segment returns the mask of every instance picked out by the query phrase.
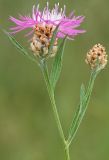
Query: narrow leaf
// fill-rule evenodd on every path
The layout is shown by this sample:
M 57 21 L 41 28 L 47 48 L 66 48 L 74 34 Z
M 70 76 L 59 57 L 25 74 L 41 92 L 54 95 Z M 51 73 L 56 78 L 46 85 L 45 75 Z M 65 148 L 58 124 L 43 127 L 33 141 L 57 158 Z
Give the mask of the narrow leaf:
M 61 72 L 62 66 L 62 62 L 64 50 L 65 46 L 66 38 L 66 36 L 61 43 L 58 50 L 53 63 L 51 72 L 50 77 L 50 81 L 53 88 L 55 88 L 55 86 L 59 78 Z
M 50 42 L 50 46 L 48 52 L 48 54 L 50 54 L 53 46 L 56 39 L 56 37 L 59 26 L 57 26 L 54 31 L 53 34 L 53 35 Z
M 73 117 L 71 125 L 69 131 L 68 139 L 68 143 L 70 143 L 70 142 L 73 138 L 76 131 L 75 127 L 76 128 L 77 127 L 79 118 L 81 114 L 82 109 L 81 108 L 80 104 L 79 104 L 76 111 L 75 112 L 74 117 Z
M 80 103 L 76 111 L 70 127 L 69 132 L 69 136 L 67 141 L 69 145 L 70 145 L 75 136 L 78 129 L 81 123 L 84 116 L 89 103 L 90 99 L 94 84 L 94 82 L 98 73 L 98 72 L 93 71 L 91 74 L 88 87 L 87 86 L 86 94 L 85 91 L 84 85 L 81 86 L 80 97 Z
M 4 29 L 3 32 L 7 35 L 9 39 L 12 43 L 20 52 L 21 53 L 26 56 L 30 59 L 36 63 L 38 63 L 36 59 L 29 54 L 25 49 L 13 36 L 6 31 Z

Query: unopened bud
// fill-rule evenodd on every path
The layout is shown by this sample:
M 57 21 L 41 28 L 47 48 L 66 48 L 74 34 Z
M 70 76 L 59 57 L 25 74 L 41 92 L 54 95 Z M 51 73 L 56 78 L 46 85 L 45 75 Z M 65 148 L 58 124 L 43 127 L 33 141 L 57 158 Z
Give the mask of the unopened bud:
M 100 44 L 95 44 L 97 45 L 94 45 L 92 49 L 87 53 L 86 60 L 85 60 L 87 64 L 89 64 L 91 68 L 92 69 L 96 68 L 98 65 L 98 69 L 100 70 L 104 68 L 106 66 L 107 62 L 107 55 L 104 47 Z

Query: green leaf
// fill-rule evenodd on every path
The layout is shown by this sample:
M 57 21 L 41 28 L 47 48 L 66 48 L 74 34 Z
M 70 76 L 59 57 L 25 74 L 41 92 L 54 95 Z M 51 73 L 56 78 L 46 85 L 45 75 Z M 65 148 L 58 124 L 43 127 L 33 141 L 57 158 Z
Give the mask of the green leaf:
M 52 50 L 52 48 L 56 39 L 56 37 L 59 26 L 57 26 L 54 31 L 53 34 L 53 35 L 50 42 L 50 46 L 48 52 L 48 54 L 50 54 Z
M 30 59 L 36 63 L 38 63 L 36 59 L 35 60 L 35 56 L 34 59 L 25 49 L 12 35 L 7 32 L 8 31 L 3 30 L 3 32 L 7 35 L 9 39 L 12 43 L 18 50 L 19 51 L 21 51 L 19 52 L 26 56 Z
M 67 143 L 70 145 L 75 136 L 80 125 L 84 116 L 89 103 L 90 99 L 94 84 L 97 74 L 98 76 L 99 71 L 93 70 L 91 74 L 88 86 L 86 92 L 85 91 L 84 85 L 81 86 L 80 95 L 80 104 L 78 106 L 77 110 L 75 112 L 71 125 L 69 130 L 69 134 L 68 138 Z
M 73 137 L 74 137 L 77 130 L 79 126 L 79 124 L 82 114 L 83 108 L 83 104 L 86 97 L 85 96 L 85 88 L 84 84 L 81 85 L 80 94 L 80 103 L 77 108 L 77 110 L 76 110 L 73 118 L 72 123 L 69 130 L 69 139 L 73 139 Z
M 83 111 L 83 104 L 81 107 L 80 103 L 76 111 L 75 112 L 74 118 L 73 119 L 69 130 L 69 134 L 68 138 L 67 143 L 70 145 L 76 134 L 80 125 L 85 113 L 86 109 L 85 107 Z
M 50 81 L 51 85 L 53 88 L 54 89 L 57 82 L 59 78 L 61 72 L 62 66 L 62 62 L 64 50 L 65 46 L 66 38 L 66 36 L 61 43 L 59 47 L 56 55 L 53 63 L 51 72 L 50 77 Z

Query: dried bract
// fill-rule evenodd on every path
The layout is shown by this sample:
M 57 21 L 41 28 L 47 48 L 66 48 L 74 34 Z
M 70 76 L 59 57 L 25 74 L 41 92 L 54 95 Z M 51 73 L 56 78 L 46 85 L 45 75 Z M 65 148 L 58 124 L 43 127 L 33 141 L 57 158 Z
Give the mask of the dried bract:
M 53 35 L 54 30 L 53 25 L 37 25 L 35 28 L 34 34 L 32 40 L 31 45 L 30 43 L 31 49 L 33 52 L 35 56 L 44 57 L 48 56 L 53 57 L 54 57 L 57 51 L 57 47 L 58 49 L 57 44 L 58 44 L 57 41 L 58 41 L 57 37 L 54 43 L 50 52 L 50 54 L 47 52 L 49 52 L 50 42 Z
M 94 45 L 92 49 L 87 53 L 86 60 L 85 60 L 87 64 L 89 64 L 91 68 L 92 69 L 96 68 L 98 65 L 98 69 L 100 70 L 104 68 L 106 66 L 107 62 L 107 55 L 104 47 L 100 44 L 95 44 L 97 45 Z

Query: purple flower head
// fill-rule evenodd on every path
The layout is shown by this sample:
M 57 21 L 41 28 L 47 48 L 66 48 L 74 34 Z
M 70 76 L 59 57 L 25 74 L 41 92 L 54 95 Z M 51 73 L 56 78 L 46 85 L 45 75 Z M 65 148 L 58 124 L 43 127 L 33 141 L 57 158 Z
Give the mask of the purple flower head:
M 72 39 L 77 35 L 86 31 L 82 30 L 78 30 L 77 27 L 79 27 L 82 22 L 84 21 L 84 17 L 83 16 L 79 16 L 75 17 L 73 11 L 67 18 L 66 13 L 66 6 L 64 6 L 64 9 L 59 9 L 59 2 L 57 5 L 56 3 L 54 7 L 51 11 L 49 8 L 49 3 L 47 2 L 46 6 L 43 11 L 40 11 L 39 9 L 39 5 L 36 6 L 38 7 L 33 6 L 32 12 L 32 16 L 19 16 L 19 19 L 17 19 L 11 16 L 10 19 L 10 20 L 16 24 L 16 26 L 10 28 L 12 34 L 14 34 L 23 30 L 30 28 L 32 28 L 32 30 L 28 35 L 37 30 L 38 29 L 37 27 L 39 26 L 43 28 L 43 29 L 47 26 L 52 26 L 53 31 L 58 25 L 57 38 L 64 38 L 67 34 L 68 38 Z
M 56 3 L 54 7 L 51 11 L 49 8 L 49 3 L 47 2 L 46 6 L 43 11 L 40 11 L 39 9 L 39 5 L 36 6 L 38 7 L 33 6 L 32 12 L 32 16 L 19 16 L 19 19 L 13 18 L 15 17 L 10 17 L 10 20 L 16 24 L 16 26 L 10 28 L 11 32 L 11 34 L 14 34 L 23 30 L 30 28 L 32 30 L 26 35 L 28 36 L 32 34 L 33 34 L 31 40 L 30 47 L 33 52 L 34 55 L 36 56 L 43 57 L 41 56 L 46 57 L 48 56 L 53 57 L 56 55 L 58 47 L 58 39 L 61 38 L 67 37 L 69 39 L 74 39 L 75 36 L 81 33 L 83 33 L 86 31 L 77 29 L 80 25 L 83 22 L 84 18 L 83 16 L 79 16 L 75 17 L 73 12 L 67 17 L 65 11 L 66 13 L 66 6 L 64 6 L 64 8 L 59 9 L 59 2 L 57 5 Z M 53 48 L 49 51 L 52 37 L 55 30 L 56 28 L 57 34 L 56 32 L 56 37 L 53 43 L 52 47 Z M 49 53 L 50 51 L 50 55 Z

